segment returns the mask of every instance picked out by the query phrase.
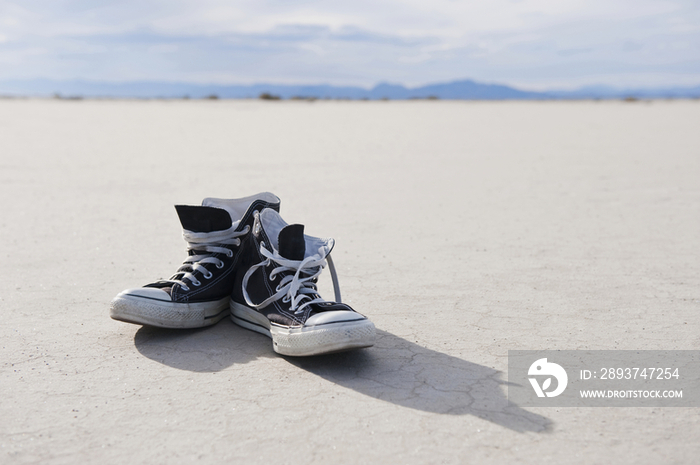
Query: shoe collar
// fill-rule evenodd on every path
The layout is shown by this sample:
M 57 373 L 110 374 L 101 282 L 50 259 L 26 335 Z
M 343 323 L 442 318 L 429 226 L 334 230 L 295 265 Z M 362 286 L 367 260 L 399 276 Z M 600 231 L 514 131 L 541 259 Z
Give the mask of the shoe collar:
M 264 230 L 265 234 L 270 242 L 269 246 L 272 248 L 275 253 L 279 254 L 279 234 L 288 224 L 275 210 L 267 208 L 262 211 L 256 217 L 253 229 L 253 233 L 257 238 L 260 233 L 260 229 Z M 322 238 L 311 236 L 304 234 L 305 252 L 304 259 L 317 255 L 322 259 L 327 257 L 331 252 L 335 244 L 334 238 Z
M 274 194 L 267 192 L 257 194 L 243 198 L 235 199 L 205 198 L 202 203 L 203 206 L 208 206 L 226 210 L 230 214 L 234 229 L 238 227 L 242 219 L 251 208 L 255 202 L 262 202 L 274 205 L 279 205 L 280 199 Z

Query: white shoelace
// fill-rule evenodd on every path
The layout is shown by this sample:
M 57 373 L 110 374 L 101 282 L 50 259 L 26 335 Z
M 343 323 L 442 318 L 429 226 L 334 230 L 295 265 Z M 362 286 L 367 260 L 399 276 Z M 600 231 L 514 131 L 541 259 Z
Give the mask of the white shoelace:
M 302 261 L 285 259 L 276 251 L 271 252 L 266 249 L 263 242 L 260 248 L 260 253 L 267 259 L 251 267 L 246 273 L 242 282 L 242 289 L 244 298 L 247 304 L 254 308 L 262 308 L 280 299 L 285 303 L 291 303 L 290 309 L 296 314 L 301 314 L 308 305 L 329 302 L 319 297 L 313 299 L 312 295 L 318 292 L 314 279 L 320 275 L 327 262 L 330 270 L 333 283 L 336 302 L 341 302 L 341 298 L 337 276 L 330 254 L 323 258 L 318 254 L 306 258 Z M 257 268 L 268 266 L 272 261 L 279 265 L 271 272 L 268 279 L 273 280 L 276 275 L 291 270 L 295 273 L 284 276 L 275 289 L 276 293 L 258 304 L 253 303 L 247 291 L 248 281 Z
M 216 268 L 221 269 L 224 265 L 223 261 L 211 255 L 217 253 L 226 254 L 229 258 L 233 257 L 234 252 L 229 248 L 220 245 L 231 245 L 240 246 L 241 242 L 240 236 L 244 236 L 250 230 L 250 226 L 246 226 L 243 231 L 231 231 L 229 230 L 211 233 L 197 233 L 185 230 L 182 235 L 188 244 L 187 249 L 188 254 L 191 250 L 209 252 L 206 254 L 198 254 L 189 256 L 183 263 L 177 273 L 167 280 L 163 281 L 168 283 L 179 284 L 184 291 L 190 291 L 190 287 L 183 280 L 188 279 L 193 286 L 197 287 L 203 284 L 194 276 L 194 272 L 199 271 L 202 275 L 204 279 L 211 279 L 214 275 L 203 265 L 209 263 L 215 264 Z M 177 275 L 182 275 L 178 279 Z

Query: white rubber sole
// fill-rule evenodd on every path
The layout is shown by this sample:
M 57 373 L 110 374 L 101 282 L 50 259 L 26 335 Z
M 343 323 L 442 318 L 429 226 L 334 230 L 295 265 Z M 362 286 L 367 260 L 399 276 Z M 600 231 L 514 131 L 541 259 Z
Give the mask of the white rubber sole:
M 373 346 L 375 338 L 375 325 L 367 319 L 338 322 L 306 327 L 291 328 L 273 324 L 264 316 L 255 310 L 231 300 L 230 304 L 232 321 L 242 327 L 265 335 L 272 338 L 274 352 L 290 356 L 305 356 L 325 354 Z
M 229 314 L 229 297 L 224 298 L 217 301 L 196 303 L 176 303 L 147 298 L 120 293 L 112 301 L 110 307 L 110 315 L 113 319 L 130 323 L 155 326 L 165 328 L 199 328 L 215 324 Z

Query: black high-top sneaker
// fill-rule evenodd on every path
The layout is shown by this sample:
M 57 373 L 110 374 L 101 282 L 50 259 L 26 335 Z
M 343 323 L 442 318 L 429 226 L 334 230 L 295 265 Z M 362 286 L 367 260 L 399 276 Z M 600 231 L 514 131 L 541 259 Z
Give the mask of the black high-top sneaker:
M 248 329 L 262 333 L 272 338 L 274 351 L 284 355 L 301 356 L 321 354 L 372 346 L 375 338 L 375 328 L 372 322 L 341 301 L 337 278 L 330 253 L 334 245 L 334 239 L 323 239 L 304 235 L 304 225 L 288 225 L 273 209 L 266 209 L 256 215 L 252 233 L 248 235 L 243 247 L 242 257 L 231 299 L 231 317 L 235 323 Z M 317 278 L 328 261 L 335 291 L 335 303 L 322 299 L 317 290 Z
M 229 314 L 229 300 L 234 286 L 235 270 L 240 260 L 240 245 L 250 231 L 257 213 L 265 208 L 279 210 L 280 199 L 270 193 L 262 193 L 254 196 L 231 200 L 208 198 L 203 201 L 201 206 L 175 205 L 183 230 L 183 236 L 188 244 L 188 258 L 170 279 L 148 284 L 141 288 L 125 290 L 116 296 L 111 303 L 110 314 L 113 319 L 131 323 L 171 328 L 196 328 L 214 324 Z

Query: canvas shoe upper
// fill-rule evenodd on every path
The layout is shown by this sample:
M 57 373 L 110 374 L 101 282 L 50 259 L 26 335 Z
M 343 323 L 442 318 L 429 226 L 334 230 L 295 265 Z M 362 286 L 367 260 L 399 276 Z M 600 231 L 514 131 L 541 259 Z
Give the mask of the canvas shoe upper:
M 256 213 L 266 208 L 278 210 L 280 202 L 276 196 L 270 193 L 263 193 L 240 199 L 225 199 L 205 198 L 201 206 L 175 205 L 183 230 L 183 236 L 188 245 L 188 258 L 171 278 L 155 282 L 136 289 L 127 289 L 116 296 L 111 303 L 110 314 L 113 319 L 134 323 L 170 328 L 194 328 L 210 325 L 219 321 L 229 313 L 229 299 L 234 286 L 235 270 L 239 262 L 241 243 L 250 232 Z
M 256 215 L 256 219 L 243 247 L 241 265 L 237 270 L 236 282 L 231 299 L 231 315 L 234 322 L 244 327 L 272 337 L 274 350 L 280 354 L 296 356 L 313 355 L 371 346 L 374 342 L 375 328 L 371 321 L 341 301 L 337 278 L 330 255 L 335 240 L 304 235 L 304 225 L 288 225 L 275 210 L 267 209 Z M 327 263 L 330 269 L 335 291 L 335 301 L 326 301 L 318 294 L 317 279 Z

